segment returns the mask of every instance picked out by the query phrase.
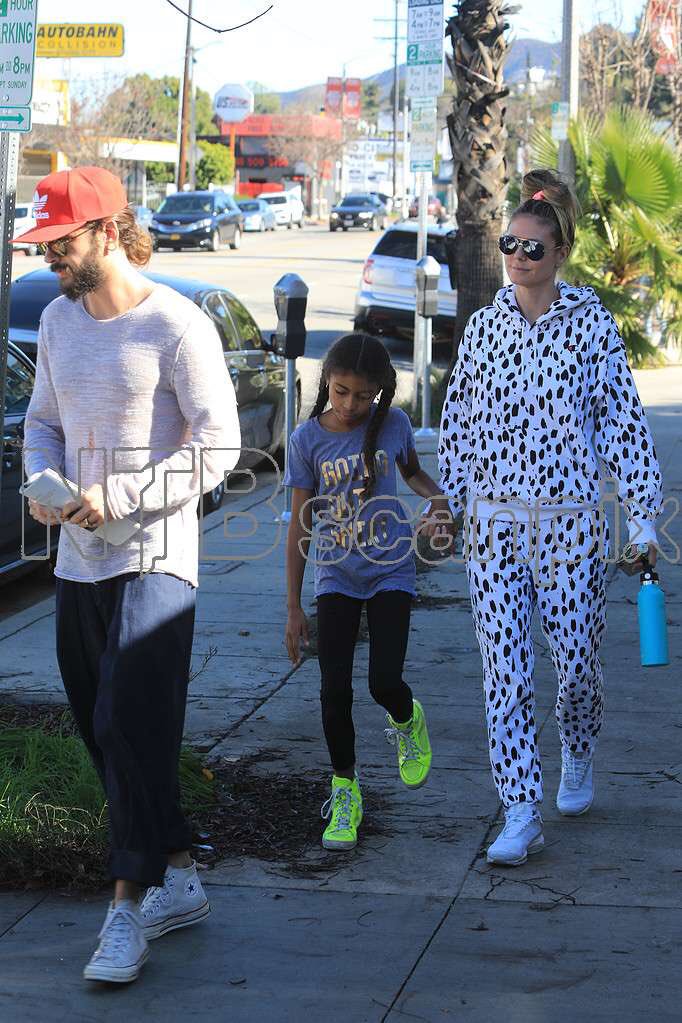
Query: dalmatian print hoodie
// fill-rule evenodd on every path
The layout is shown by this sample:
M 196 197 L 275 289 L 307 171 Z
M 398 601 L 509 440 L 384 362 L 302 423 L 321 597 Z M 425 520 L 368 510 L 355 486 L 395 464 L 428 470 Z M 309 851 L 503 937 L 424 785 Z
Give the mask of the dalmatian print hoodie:
M 652 438 L 616 324 L 591 287 L 574 287 L 558 282 L 560 296 L 532 326 L 522 314 L 516 302 L 514 285 L 499 290 L 493 304 L 475 312 L 467 324 L 443 409 L 439 447 L 441 486 L 453 505 L 485 517 L 510 506 L 528 517 L 528 507 L 542 517 L 564 510 L 598 506 L 602 478 L 615 479 L 620 500 L 625 503 L 630 538 L 637 542 L 656 541 L 654 522 L 661 504 L 661 478 Z

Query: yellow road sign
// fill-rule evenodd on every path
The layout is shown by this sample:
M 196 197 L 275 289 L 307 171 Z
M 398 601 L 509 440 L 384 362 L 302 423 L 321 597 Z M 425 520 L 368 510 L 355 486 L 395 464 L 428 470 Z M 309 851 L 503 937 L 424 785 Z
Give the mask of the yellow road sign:
M 44 23 L 38 25 L 36 57 L 70 58 L 75 57 L 122 57 L 124 52 L 124 28 L 123 24 L 99 23 Z

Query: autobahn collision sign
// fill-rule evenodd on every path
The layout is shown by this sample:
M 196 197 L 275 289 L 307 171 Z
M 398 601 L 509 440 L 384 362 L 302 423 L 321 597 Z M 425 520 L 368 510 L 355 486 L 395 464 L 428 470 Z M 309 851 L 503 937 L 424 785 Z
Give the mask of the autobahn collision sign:
M 32 98 L 35 63 L 37 0 L 0 0 L 0 130 L 13 130 L 26 131 L 30 129 L 30 103 Z

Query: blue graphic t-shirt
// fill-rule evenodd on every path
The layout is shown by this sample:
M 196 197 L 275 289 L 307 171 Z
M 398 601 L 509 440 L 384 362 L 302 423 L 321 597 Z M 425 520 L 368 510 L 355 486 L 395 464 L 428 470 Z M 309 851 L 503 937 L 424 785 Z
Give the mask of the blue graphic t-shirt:
M 315 595 L 335 592 L 366 600 L 382 590 L 403 590 L 414 594 L 416 577 L 409 508 L 397 498 L 396 460 L 405 465 L 415 446 L 411 422 L 402 410 L 391 408 L 381 428 L 376 445 L 376 480 L 371 498 L 365 503 L 361 499 L 366 473 L 363 449 L 368 422 L 348 432 L 333 432 L 324 428 L 317 419 L 308 420 L 297 428 L 291 437 L 285 485 L 313 491 L 315 548 L 311 545 L 309 554 L 315 561 Z

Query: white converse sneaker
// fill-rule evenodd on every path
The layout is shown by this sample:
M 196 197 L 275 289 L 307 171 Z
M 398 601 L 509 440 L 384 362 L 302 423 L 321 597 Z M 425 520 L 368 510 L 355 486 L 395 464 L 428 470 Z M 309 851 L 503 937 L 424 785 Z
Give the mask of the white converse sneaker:
M 141 904 L 140 909 L 145 936 L 148 941 L 155 939 L 170 931 L 192 925 L 205 918 L 210 912 L 210 906 L 198 876 L 195 861 L 188 868 L 178 868 L 169 866 L 166 870 L 163 887 L 152 887 L 148 889 Z
M 593 764 L 593 753 L 577 756 L 562 746 L 562 766 L 561 781 L 556 802 L 557 808 L 562 815 L 575 816 L 585 813 L 591 807 L 594 797 Z
M 542 819 L 536 803 L 527 802 L 515 803 L 505 809 L 506 822 L 502 831 L 495 841 L 487 850 L 487 862 L 508 865 L 519 865 L 525 862 L 528 855 L 539 851 L 545 846 L 542 828 Z
M 90 961 L 84 969 L 84 977 L 89 980 L 122 983 L 127 983 L 136 980 L 149 953 L 147 942 L 144 935 L 139 909 L 133 901 L 124 901 L 116 905 L 110 904 L 104 924 L 99 935 L 99 944 Z

